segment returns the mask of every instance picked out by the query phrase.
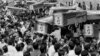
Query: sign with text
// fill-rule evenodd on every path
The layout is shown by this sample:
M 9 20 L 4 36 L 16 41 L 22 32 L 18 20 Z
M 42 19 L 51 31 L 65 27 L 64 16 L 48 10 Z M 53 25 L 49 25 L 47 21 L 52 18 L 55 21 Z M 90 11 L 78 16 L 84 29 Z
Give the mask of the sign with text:
M 46 25 L 41 23 L 40 23 L 38 24 L 37 25 L 37 32 L 40 33 L 46 33 Z
M 30 5 L 29 8 L 31 10 L 33 10 L 33 5 Z
M 61 14 L 59 13 L 58 13 L 54 15 L 54 24 L 59 26 L 63 26 L 63 18 Z
M 83 26 L 85 27 L 84 28 L 85 32 L 84 35 L 89 37 L 93 36 L 93 31 L 94 33 L 93 29 L 93 25 L 91 24 L 87 24 Z

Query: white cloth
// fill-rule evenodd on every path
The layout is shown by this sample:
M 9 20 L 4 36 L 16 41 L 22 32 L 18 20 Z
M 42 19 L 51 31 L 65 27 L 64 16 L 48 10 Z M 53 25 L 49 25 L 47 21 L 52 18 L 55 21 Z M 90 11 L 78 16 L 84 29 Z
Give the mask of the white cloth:
M 19 52 L 17 52 L 15 56 L 23 56 L 23 52 L 21 51 Z
M 74 50 L 70 50 L 68 54 L 68 56 L 76 56 L 75 51 Z
M 59 56 L 57 51 L 54 55 L 55 56 Z
M 8 20 L 9 18 L 7 16 L 3 19 Z
M 7 52 L 8 53 L 4 53 L 3 56 L 11 56 L 11 53 Z
M 8 52 L 14 54 L 17 52 L 17 51 L 14 46 L 8 45 Z
M 24 42 L 25 47 L 24 45 L 23 52 L 27 51 L 27 49 L 28 45 L 25 43 Z
M 1 48 L 6 45 L 8 44 L 4 43 L 1 43 L 0 41 L 0 48 Z
M 56 39 L 57 37 L 58 42 L 61 38 L 61 29 L 57 30 L 56 30 L 49 35 L 54 35 L 55 37 Z
M 22 33 L 23 35 L 26 30 L 27 30 L 23 25 L 21 29 L 20 29 Z
M 1 28 L 1 33 L 4 33 L 5 31 L 5 29 L 3 28 Z
M 51 45 L 48 50 L 48 55 L 50 56 L 54 56 L 55 52 L 54 47 L 55 46 Z

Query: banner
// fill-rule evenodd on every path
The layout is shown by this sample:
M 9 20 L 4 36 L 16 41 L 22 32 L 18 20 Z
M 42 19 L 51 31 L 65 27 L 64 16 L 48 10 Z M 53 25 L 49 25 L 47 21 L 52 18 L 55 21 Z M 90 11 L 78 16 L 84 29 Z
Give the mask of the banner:
M 88 37 L 93 37 L 94 33 L 93 26 L 92 24 L 88 24 L 84 25 L 84 31 L 85 29 L 84 35 Z
M 40 22 L 37 26 L 37 31 L 38 33 L 42 33 L 45 34 L 46 32 L 46 25 L 41 23 Z
M 54 15 L 54 25 L 61 26 L 63 26 L 63 18 L 61 13 L 58 13 Z

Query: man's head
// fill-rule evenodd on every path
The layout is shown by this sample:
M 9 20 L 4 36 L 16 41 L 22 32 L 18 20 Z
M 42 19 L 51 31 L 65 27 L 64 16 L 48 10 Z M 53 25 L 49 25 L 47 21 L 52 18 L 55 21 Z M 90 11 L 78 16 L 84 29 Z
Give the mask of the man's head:
M 36 51 L 37 50 L 39 46 L 37 42 L 36 42 L 34 44 L 33 42 L 33 47 Z
M 81 56 L 88 56 L 88 51 L 85 50 L 81 52 Z
M 4 46 L 3 49 L 4 53 L 7 53 L 8 51 L 8 50 L 7 46 Z
M 75 53 L 76 55 L 80 55 L 81 51 L 82 51 L 81 47 L 77 46 L 75 49 Z
M 73 50 L 75 46 L 75 45 L 71 40 L 69 43 L 70 50 Z

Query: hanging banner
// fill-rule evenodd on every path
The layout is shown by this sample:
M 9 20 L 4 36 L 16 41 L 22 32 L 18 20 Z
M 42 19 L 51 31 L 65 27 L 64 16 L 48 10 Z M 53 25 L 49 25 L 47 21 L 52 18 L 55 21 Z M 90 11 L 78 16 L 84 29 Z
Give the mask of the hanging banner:
M 46 25 L 41 23 L 40 23 L 36 26 L 38 27 L 37 32 L 42 33 L 46 33 Z
M 56 15 L 55 13 L 54 20 L 54 24 L 59 26 L 63 26 L 63 18 L 61 13 L 57 13 Z
M 31 6 L 30 4 L 29 9 L 32 10 L 34 9 L 32 4 Z
M 92 24 L 88 24 L 84 25 L 84 31 L 85 29 L 84 35 L 87 37 L 93 37 L 94 33 L 93 26 Z

